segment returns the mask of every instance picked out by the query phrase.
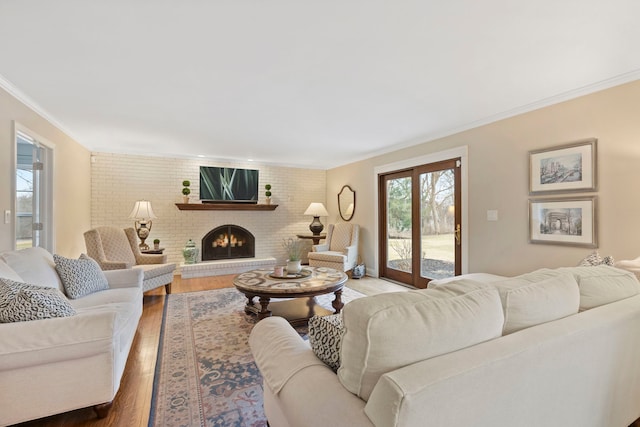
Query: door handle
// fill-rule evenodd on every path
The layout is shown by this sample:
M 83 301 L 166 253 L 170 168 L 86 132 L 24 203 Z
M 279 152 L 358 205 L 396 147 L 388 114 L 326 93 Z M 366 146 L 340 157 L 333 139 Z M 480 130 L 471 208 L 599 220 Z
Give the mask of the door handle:
M 455 235 L 456 243 L 459 247 L 461 244 L 461 228 L 460 224 L 457 224 L 455 231 Z

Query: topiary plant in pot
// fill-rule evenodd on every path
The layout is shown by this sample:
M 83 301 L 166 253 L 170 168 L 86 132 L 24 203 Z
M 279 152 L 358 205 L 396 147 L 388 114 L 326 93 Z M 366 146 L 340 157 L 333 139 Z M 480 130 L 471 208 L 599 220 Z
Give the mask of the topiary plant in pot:
M 265 187 L 266 204 L 269 205 L 271 204 L 271 195 L 272 195 L 271 191 L 270 191 L 272 187 L 270 184 L 266 184 Z
M 182 184 L 183 186 L 182 192 L 185 205 L 187 203 L 189 203 L 189 196 L 191 192 L 190 188 L 189 190 L 190 182 L 189 180 L 183 180 Z

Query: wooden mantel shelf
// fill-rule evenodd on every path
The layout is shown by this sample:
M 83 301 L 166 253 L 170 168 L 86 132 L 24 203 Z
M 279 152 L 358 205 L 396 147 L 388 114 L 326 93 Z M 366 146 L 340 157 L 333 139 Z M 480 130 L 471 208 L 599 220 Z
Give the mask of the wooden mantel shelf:
M 277 204 L 257 204 L 235 203 L 186 203 L 188 204 L 180 203 L 175 203 L 175 204 L 179 210 L 234 210 L 238 211 L 242 210 L 246 211 L 250 210 L 255 211 L 274 211 L 278 206 Z

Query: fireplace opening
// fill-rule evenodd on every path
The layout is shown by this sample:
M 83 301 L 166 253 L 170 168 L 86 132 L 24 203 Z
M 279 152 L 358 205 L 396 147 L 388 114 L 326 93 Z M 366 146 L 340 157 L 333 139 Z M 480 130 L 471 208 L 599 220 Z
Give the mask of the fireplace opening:
M 203 237 L 202 242 L 202 261 L 213 260 L 243 258 L 251 258 L 255 256 L 255 239 L 252 233 L 242 227 L 235 225 L 222 225 L 212 230 Z

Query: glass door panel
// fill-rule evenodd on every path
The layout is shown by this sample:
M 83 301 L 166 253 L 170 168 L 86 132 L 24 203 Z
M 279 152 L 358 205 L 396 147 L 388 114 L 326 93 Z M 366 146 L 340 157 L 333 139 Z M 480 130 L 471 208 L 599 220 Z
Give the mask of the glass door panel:
M 406 283 L 411 281 L 413 269 L 413 231 L 412 210 L 413 202 L 412 185 L 413 179 L 410 171 L 380 176 L 382 226 L 380 236 L 385 240 L 380 247 L 382 266 L 382 276 Z
M 402 178 L 392 179 L 387 181 L 387 193 L 389 196 L 387 202 L 387 240 L 388 252 L 387 267 L 393 269 L 411 273 L 413 261 L 412 254 L 412 220 L 411 216 L 412 210 L 411 177 L 404 177 Z
M 421 256 L 420 269 L 421 278 L 437 279 L 455 276 L 455 231 L 456 227 L 455 214 L 455 168 L 420 174 L 420 252 Z

